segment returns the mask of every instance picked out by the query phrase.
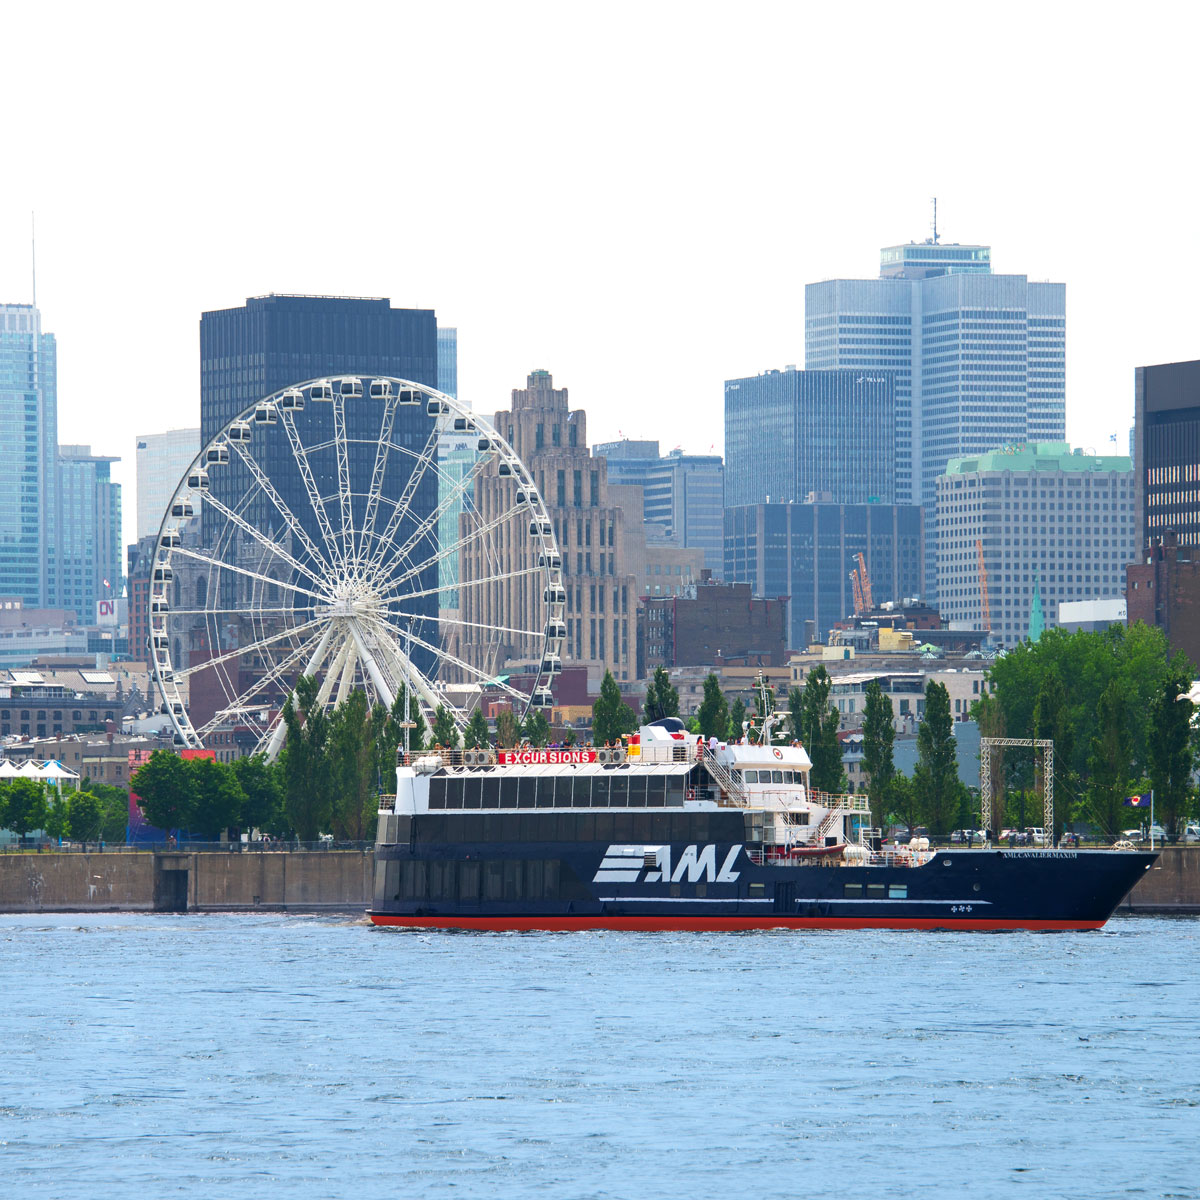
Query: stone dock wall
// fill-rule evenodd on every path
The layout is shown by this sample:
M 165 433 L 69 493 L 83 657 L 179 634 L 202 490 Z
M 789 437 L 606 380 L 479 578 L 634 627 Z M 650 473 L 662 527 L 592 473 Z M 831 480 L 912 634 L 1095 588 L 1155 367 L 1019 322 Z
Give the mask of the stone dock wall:
M 371 900 L 374 860 L 371 850 L 351 851 L 278 851 L 242 853 L 184 852 L 25 853 L 0 855 L 0 912 L 175 911 L 212 912 L 260 909 L 305 912 L 366 910 Z M 1200 846 L 1168 847 L 1127 898 L 1119 912 L 1200 913 Z
M 184 852 L 25 853 L 0 855 L 0 912 L 171 911 L 217 912 L 256 909 L 286 911 L 365 910 L 370 903 L 373 874 L 373 851 L 279 851 L 246 853 Z

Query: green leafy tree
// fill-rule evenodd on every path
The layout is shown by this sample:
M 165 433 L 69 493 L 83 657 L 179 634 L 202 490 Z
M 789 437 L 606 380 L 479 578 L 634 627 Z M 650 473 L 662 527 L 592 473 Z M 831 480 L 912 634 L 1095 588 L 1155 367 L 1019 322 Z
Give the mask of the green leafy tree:
M 665 667 L 658 666 L 647 688 L 643 719 L 647 724 L 660 719 L 679 716 L 679 698 L 677 689 L 671 684 L 669 674 Z
M 543 747 L 548 744 L 551 734 L 551 728 L 545 713 L 540 709 L 531 709 L 524 722 L 522 730 L 523 736 L 532 746 Z
M 840 720 L 837 710 L 830 701 L 832 680 L 822 663 L 807 675 L 803 689 L 790 688 L 788 699 L 793 736 L 804 744 L 811 760 L 810 783 L 815 790 L 834 793 L 842 790 L 844 781 L 842 765 L 842 746 L 837 736 Z
M 284 761 L 285 783 L 285 804 L 288 822 L 300 840 L 313 841 L 329 824 L 332 813 L 332 783 L 327 748 L 329 719 L 322 705 L 318 703 L 318 688 L 314 677 L 299 676 L 294 691 L 285 703 L 283 714 L 286 730 Z
M 8 800 L 6 818 L 7 827 L 23 839 L 30 832 L 44 828 L 48 813 L 44 784 L 33 779 L 17 778 L 8 783 Z
M 509 748 L 516 746 L 520 738 L 520 725 L 514 713 L 510 710 L 504 710 L 497 714 L 496 721 L 496 743 L 498 747 Z
M 464 743 L 467 748 L 481 749 L 490 747 L 490 733 L 487 720 L 480 709 L 476 708 L 472 714 L 467 726 L 464 736 Z
M 703 698 L 697 715 L 701 734 L 707 739 L 714 737 L 721 739 L 727 738 L 729 727 L 729 709 L 715 673 L 710 672 L 704 682 Z
M 460 743 L 460 735 L 452 713 L 443 705 L 439 704 L 434 714 L 432 733 L 434 744 L 446 749 L 456 749 Z
M 177 755 L 164 750 L 157 750 L 140 766 L 130 782 L 131 788 L 146 819 L 152 825 L 163 830 L 187 830 L 191 826 L 195 813 L 195 798 L 193 778 L 186 762 Z
M 695 735 L 699 735 L 701 731 L 700 721 L 697 715 L 694 714 L 686 720 L 685 726 L 688 733 Z
M 592 735 L 594 744 L 601 745 L 619 741 L 623 734 L 632 733 L 637 727 L 637 714 L 622 701 L 618 686 L 610 671 L 606 671 L 601 684 L 599 695 L 593 706 Z
M 184 763 L 190 774 L 194 808 L 191 825 L 194 830 L 207 835 L 216 840 L 221 834 L 240 823 L 245 796 L 231 765 L 212 758 L 195 758 Z
M 1068 695 L 1060 674 L 1055 669 L 1044 674 L 1033 709 L 1034 738 L 1053 740 L 1055 754 L 1054 765 L 1056 810 L 1055 823 L 1061 829 L 1070 824 L 1072 817 L 1070 797 L 1074 792 L 1074 783 L 1070 766 L 1073 754 L 1073 733 Z M 1057 839 L 1058 830 L 1047 831 Z
M 67 836 L 74 840 L 84 842 L 101 840 L 103 836 L 103 813 L 101 803 L 98 797 L 89 791 L 80 789 L 73 793 L 70 798 L 67 815 Z
M 244 796 L 241 814 L 241 823 L 250 829 L 257 829 L 275 836 L 284 831 L 285 782 L 282 768 L 278 764 L 268 762 L 262 753 L 235 759 L 232 769 Z
M 917 735 L 918 760 L 913 781 L 919 794 L 926 824 L 935 835 L 948 834 L 956 820 L 961 799 L 961 790 L 957 772 L 957 758 L 948 691 L 941 683 L 931 680 L 926 685 L 924 714 Z
M 369 720 L 370 724 L 371 754 L 370 770 L 372 785 L 377 793 L 393 795 L 395 791 L 396 752 L 401 730 L 391 714 L 382 704 L 376 703 L 371 710 Z
M 884 805 L 889 816 L 908 827 L 910 831 L 916 829 L 921 822 L 921 810 L 920 799 L 913 781 L 900 772 L 896 772 L 889 781 L 884 796 Z
M 578 734 L 573 728 L 569 728 L 564 731 L 562 742 L 563 747 L 568 748 L 575 746 L 578 742 Z
M 429 729 L 422 712 L 419 700 L 416 695 L 410 695 L 408 707 L 410 726 L 408 730 L 408 744 L 410 753 L 416 753 L 422 751 L 426 748 Z M 402 727 L 399 732 L 397 745 L 404 745 L 404 731 Z
M 70 802 L 68 797 L 55 797 L 49 801 L 44 824 L 44 832 L 52 839 L 61 840 L 69 835 L 69 812 Z
M 1003 747 L 994 747 L 991 752 L 991 781 L 985 781 L 991 792 L 991 816 L 990 831 L 994 841 L 1007 823 L 1005 819 L 1005 763 Z M 981 737 L 1000 738 L 1005 736 L 1005 718 L 1003 709 L 996 695 L 985 694 L 972 705 L 971 716 L 977 723 Z
M 746 712 L 746 707 L 740 696 L 734 698 L 729 710 L 730 714 L 729 722 L 730 727 L 728 736 L 730 740 L 740 740 L 744 735 L 743 726 L 747 719 Z
M 1100 696 L 1095 731 L 1091 740 L 1089 799 L 1093 813 L 1102 829 L 1111 836 L 1115 836 L 1120 827 L 1122 805 L 1131 776 L 1130 765 L 1132 758 L 1131 744 L 1134 738 L 1129 698 L 1124 692 L 1118 679 L 1113 678 Z
M 337 705 L 330 720 L 328 743 L 332 833 L 341 840 L 362 841 L 373 832 L 378 808 L 376 758 L 372 734 L 372 717 L 365 692 L 356 689 Z
M 1192 681 L 1190 666 L 1181 654 L 1170 663 L 1170 670 L 1155 700 L 1148 745 L 1149 775 L 1155 798 L 1155 815 L 1172 838 L 1178 835 L 1180 823 L 1187 816 L 1194 751 L 1192 724 L 1195 707 L 1187 696 Z
M 872 823 L 882 828 L 886 817 L 886 799 L 888 788 L 895 773 L 893 754 L 895 733 L 893 705 L 890 698 L 883 691 L 878 679 L 873 679 L 868 683 L 865 693 L 862 766 L 867 778 L 867 790 L 872 811 Z

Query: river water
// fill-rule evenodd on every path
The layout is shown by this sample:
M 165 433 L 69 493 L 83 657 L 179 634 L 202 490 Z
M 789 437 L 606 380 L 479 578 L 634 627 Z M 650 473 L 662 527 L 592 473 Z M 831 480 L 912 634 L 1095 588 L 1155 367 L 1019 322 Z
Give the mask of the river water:
M 1116 918 L 1099 934 L 791 932 L 733 935 L 408 933 L 325 916 L 0 916 L 0 1193 L 9 1198 L 310 1197 L 607 1197 L 966 1197 L 1191 1197 L 1200 1193 L 1200 920 Z

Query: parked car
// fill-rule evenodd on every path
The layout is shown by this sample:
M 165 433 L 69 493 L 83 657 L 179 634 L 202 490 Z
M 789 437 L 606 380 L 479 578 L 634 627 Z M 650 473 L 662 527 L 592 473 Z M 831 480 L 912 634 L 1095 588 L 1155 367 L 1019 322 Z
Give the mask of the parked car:
M 1041 827 L 1030 827 L 1025 831 L 1030 844 L 1037 846 L 1047 846 L 1049 842 L 1045 829 Z
M 1192 843 L 1200 841 L 1200 824 L 1192 823 L 1188 823 L 1185 827 L 1181 835 L 1181 841 L 1188 843 Z

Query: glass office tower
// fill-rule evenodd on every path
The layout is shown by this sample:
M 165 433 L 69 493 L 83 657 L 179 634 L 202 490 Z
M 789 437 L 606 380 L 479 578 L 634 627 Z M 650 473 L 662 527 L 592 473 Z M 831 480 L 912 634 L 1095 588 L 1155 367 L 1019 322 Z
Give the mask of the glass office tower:
M 59 551 L 57 521 L 57 379 L 55 335 L 42 332 L 40 313 L 32 304 L 0 304 L 0 431 L 6 450 L 0 457 L 0 594 L 19 599 L 31 607 L 48 606 Z

